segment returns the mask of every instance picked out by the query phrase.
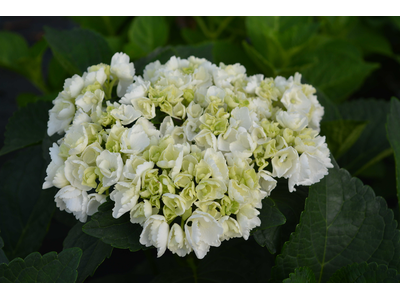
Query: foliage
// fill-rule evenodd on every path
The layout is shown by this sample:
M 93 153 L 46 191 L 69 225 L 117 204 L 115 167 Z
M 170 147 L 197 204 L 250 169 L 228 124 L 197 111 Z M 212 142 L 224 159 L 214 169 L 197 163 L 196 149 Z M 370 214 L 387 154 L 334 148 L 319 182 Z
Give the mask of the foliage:
M 19 33 L 0 31 L 0 67 L 18 73 L 36 86 L 41 95 L 22 93 L 16 99 L 19 108 L 9 120 L 0 154 L 5 161 L 0 170 L 0 282 L 92 282 L 129 281 L 180 282 L 286 282 L 399 282 L 400 260 L 399 232 L 397 228 L 399 192 L 400 103 L 395 97 L 400 96 L 399 51 L 398 36 L 400 29 L 399 17 L 72 17 L 78 28 L 63 30 L 46 27 L 44 36 L 31 46 Z M 112 202 L 105 202 L 86 224 L 63 222 L 64 212 L 55 215 L 54 190 L 42 190 L 45 169 L 49 161 L 48 148 L 54 141 L 46 135 L 46 124 L 51 103 L 62 88 L 65 78 L 74 74 L 82 74 L 89 65 L 109 62 L 113 52 L 127 52 L 134 62 L 136 73 L 141 75 L 145 65 L 155 60 L 163 63 L 173 55 L 185 58 L 194 55 L 218 63 L 233 64 L 238 62 L 245 66 L 249 75 L 262 73 L 266 76 L 288 76 L 300 71 L 303 80 L 317 88 L 318 98 L 325 110 L 321 130 L 338 165 L 320 182 L 310 187 L 300 187 L 292 194 L 282 184 L 266 199 L 260 212 L 261 226 L 253 231 L 248 241 L 231 240 L 212 250 L 202 261 L 192 256 L 183 258 L 169 254 L 156 260 L 154 249 L 144 247 L 138 242 L 142 227 L 130 223 L 128 215 L 116 220 L 111 217 Z M 113 266 L 119 259 L 131 262 L 123 272 Z M 52 57 L 45 66 L 44 55 L 47 49 L 51 49 Z M 36 251 L 63 249 L 60 253 L 51 252 L 42 256 Z M 55 244 L 53 228 L 59 240 Z

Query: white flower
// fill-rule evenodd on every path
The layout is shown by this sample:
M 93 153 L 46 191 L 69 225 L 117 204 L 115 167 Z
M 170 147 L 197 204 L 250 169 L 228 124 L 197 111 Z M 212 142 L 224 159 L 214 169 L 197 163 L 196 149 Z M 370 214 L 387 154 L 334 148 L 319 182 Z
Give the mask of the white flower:
M 218 247 L 221 243 L 220 238 L 223 234 L 223 228 L 210 214 L 197 210 L 186 220 L 185 229 L 185 233 L 189 244 L 194 251 L 198 259 L 202 259 L 206 255 L 209 250 L 210 246 Z
M 87 215 L 90 216 L 91 216 L 98 211 L 98 208 L 101 204 L 106 202 L 106 195 L 102 195 L 95 193 L 93 193 L 88 195 L 89 199 L 87 207 Z
M 136 98 L 131 101 L 135 109 L 136 110 L 140 112 L 146 119 L 151 119 L 155 117 L 156 115 L 155 109 L 155 105 L 150 99 L 142 97 L 143 98 Z
M 252 125 L 252 119 L 251 119 L 249 110 L 246 106 L 241 108 L 237 107 L 236 108 L 232 110 L 231 115 L 230 122 L 231 126 L 235 128 L 242 127 L 246 129 L 248 131 Z
M 328 174 L 328 170 L 323 161 L 322 161 L 316 156 L 314 156 L 308 153 L 304 153 L 300 156 L 298 169 L 289 179 L 289 192 L 295 191 L 294 185 L 300 185 L 309 186 L 320 181 L 324 176 Z M 329 166 L 333 168 L 333 165 Z
M 185 234 L 183 230 L 177 223 L 173 224 L 169 232 L 168 241 L 168 248 L 172 253 L 176 253 L 178 256 L 183 257 L 191 252 L 192 250 L 189 244 Z
M 77 107 L 82 109 L 83 111 L 87 113 L 95 110 L 96 107 L 100 105 L 100 107 L 104 98 L 104 93 L 102 90 L 98 89 L 93 93 L 89 91 L 88 90 L 85 94 L 77 96 L 75 103 Z
M 92 68 L 90 66 L 87 71 L 89 72 L 84 72 L 82 78 L 84 81 L 84 85 L 87 86 L 94 84 L 97 82 L 101 85 L 103 85 L 107 78 L 107 75 L 105 74 L 104 67 L 100 67 L 97 71 L 93 70 L 91 71 Z M 96 69 L 96 68 L 94 65 L 93 67 Z
M 277 183 L 277 181 L 271 177 L 272 174 L 264 170 L 259 171 L 259 173 L 260 178 L 259 181 L 261 188 L 261 189 L 267 193 L 266 196 L 267 197 L 269 196 L 272 190 L 276 187 Z
M 87 193 L 76 188 L 72 186 L 68 185 L 59 190 L 55 197 L 56 206 L 62 211 L 64 210 L 69 213 L 73 213 L 77 220 L 81 222 L 86 222 L 87 218 L 87 207 L 89 199 Z
M 119 81 L 117 88 L 117 95 L 120 97 L 124 96 L 128 87 L 133 81 L 133 77 L 135 74 L 135 69 L 133 63 L 129 63 L 129 56 L 121 52 L 114 54 L 111 61 L 110 72 L 112 75 L 118 77 Z
M 158 213 L 158 209 L 154 207 L 152 207 L 151 203 L 147 200 L 143 200 L 145 201 L 137 203 L 131 210 L 130 213 L 130 219 L 131 223 L 135 224 L 137 223 L 143 226 L 145 222 L 149 217 Z
M 221 241 L 228 240 L 232 238 L 239 237 L 243 236 L 242 235 L 239 223 L 234 219 L 228 216 L 224 216 L 218 221 L 221 226 L 222 226 L 223 230 L 223 234 L 220 238 Z
M 96 143 L 91 144 L 87 147 L 86 148 L 81 155 L 81 159 L 87 164 L 92 166 L 96 164 L 96 159 L 97 157 L 103 150 L 101 146 L 98 142 L 94 142 Z
M 247 78 L 248 80 L 248 82 L 245 88 L 246 93 L 253 94 L 255 93 L 256 89 L 256 88 L 260 86 L 260 84 L 264 78 L 264 75 L 260 74 L 256 74 L 258 75 L 251 76 Z
M 142 152 L 150 144 L 150 140 L 148 136 L 141 125 L 137 124 L 136 123 L 133 127 L 123 133 L 121 137 L 121 152 L 126 153 L 134 154 L 138 154 Z
M 88 144 L 88 136 L 84 125 L 75 125 L 70 127 L 66 134 L 64 139 L 64 143 L 68 148 L 69 149 L 68 153 L 71 155 L 76 155 L 82 153 L 85 149 Z
M 239 224 L 244 239 L 246 240 L 249 238 L 250 232 L 252 229 L 256 227 L 261 225 L 261 221 L 257 216 L 259 215 L 259 211 L 252 206 L 251 204 L 247 204 L 242 207 L 239 211 L 237 215 L 237 220 Z
M 209 130 L 208 129 L 204 129 L 200 131 L 194 138 L 195 141 L 197 146 L 204 148 L 213 148 L 215 151 L 217 148 L 217 139 L 215 135 Z
M 289 178 L 292 174 L 296 172 L 298 167 L 299 161 L 299 157 L 297 151 L 292 147 L 286 147 L 275 154 L 272 160 L 273 171 L 272 176 L 281 178 L 279 177 Z
M 85 170 L 89 167 L 87 164 L 75 155 L 69 156 L 65 163 L 65 176 L 72 186 L 84 191 L 88 191 L 93 188 L 91 187 L 83 184 L 83 178 Z
M 250 157 L 256 148 L 257 144 L 252 138 L 245 128 L 239 126 L 237 136 L 237 140 L 231 143 L 230 146 L 230 150 L 233 152 L 240 152 L 249 157 Z
M 111 186 L 117 182 L 121 176 L 123 168 L 123 162 L 120 153 L 112 153 L 108 150 L 104 150 L 96 159 L 96 164 L 100 171 L 103 176 L 103 187 L 107 187 Z
M 280 124 L 282 126 L 285 128 L 288 128 L 294 131 L 300 131 L 305 128 L 308 124 L 308 120 L 307 117 L 301 114 L 295 113 L 290 113 L 282 110 L 276 113 L 276 119 Z
M 115 109 L 111 110 L 111 114 L 115 119 L 120 120 L 120 121 L 122 125 L 127 125 L 133 122 L 138 119 L 141 115 L 141 112 L 137 110 L 131 105 L 124 105 L 126 104 L 119 105 L 118 103 L 114 103 L 114 106 L 118 106 Z
M 309 113 L 311 107 L 311 103 L 310 99 L 305 96 L 302 90 L 301 86 L 294 85 L 290 89 L 286 90 L 282 96 L 281 101 L 284 105 L 289 113 L 296 113 L 300 114 L 305 115 Z
M 132 209 L 136 204 L 139 198 L 140 186 L 140 178 L 139 176 L 135 182 L 130 184 L 123 182 L 117 183 L 114 188 L 114 191 L 110 195 L 111 200 L 115 201 L 115 206 L 114 206 L 112 215 L 114 218 L 118 218 L 124 214 Z
M 160 125 L 160 131 L 161 137 L 163 137 L 167 135 L 170 135 L 171 133 L 174 129 L 174 123 L 171 117 L 169 116 L 168 116 L 164 118 L 163 121 Z
M 59 155 L 59 150 L 60 152 L 59 146 L 55 143 L 53 143 L 52 147 L 49 148 L 50 158 L 51 156 L 51 161 L 46 170 L 46 174 L 45 181 L 42 187 L 44 189 L 50 188 L 54 186 L 61 188 L 69 184 L 65 177 L 64 172 L 64 161 Z
M 60 93 L 57 98 L 53 102 L 53 108 L 49 112 L 49 117 L 47 133 L 50 136 L 57 132 L 59 134 L 63 133 L 67 129 L 71 122 L 74 116 L 75 112 L 75 106 L 72 99 L 68 95 L 64 93 Z
M 84 80 L 79 75 L 75 75 L 71 78 L 69 78 L 65 80 L 64 85 L 64 91 L 68 93 L 71 98 L 75 98 L 76 97 L 80 94 L 82 89 L 84 86 Z
M 212 178 L 217 179 L 222 181 L 226 184 L 228 184 L 229 178 L 229 173 L 225 158 L 222 154 L 221 152 L 217 152 L 213 149 L 212 148 L 208 148 L 205 152 L 204 157 L 204 161 L 208 164 L 212 171 Z
M 222 151 L 230 151 L 230 145 L 237 140 L 237 130 L 231 126 L 229 126 L 226 131 L 225 133 L 219 135 L 217 145 L 218 143 L 218 149 Z
M 72 125 L 80 125 L 86 123 L 90 123 L 91 121 L 91 120 L 90 116 L 86 113 L 80 108 L 79 108 L 75 114 Z
M 165 251 L 167 246 L 169 230 L 169 226 L 166 221 L 164 216 L 158 215 L 151 215 L 144 224 L 142 232 L 140 236 L 140 243 L 148 247 L 151 246 L 155 246 L 157 249 L 157 257 L 161 257 Z

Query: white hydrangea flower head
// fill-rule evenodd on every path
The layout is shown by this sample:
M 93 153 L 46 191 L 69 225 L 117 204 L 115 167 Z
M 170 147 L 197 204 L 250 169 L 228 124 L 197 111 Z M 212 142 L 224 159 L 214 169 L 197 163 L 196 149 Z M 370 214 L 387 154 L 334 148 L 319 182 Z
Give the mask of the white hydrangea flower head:
M 53 107 L 49 112 L 48 135 L 61 134 L 62 138 L 50 147 L 51 162 L 47 168 L 43 188 L 55 187 L 59 189 L 55 197 L 57 207 L 73 214 L 82 222 L 97 212 L 100 204 L 113 201 L 112 216 L 116 219 L 129 214 L 130 222 L 143 228 L 139 240 L 142 245 L 156 247 L 158 258 L 168 250 L 182 257 L 193 251 L 198 259 L 203 259 L 211 247 L 218 247 L 223 241 L 235 238 L 249 239 L 251 230 L 260 225 L 259 211 L 262 207 L 262 200 L 270 195 L 278 183 L 277 178 L 286 178 L 289 192 L 294 192 L 296 186 L 309 186 L 321 180 L 332 166 L 325 138 L 319 135 L 320 124 L 324 111 L 317 99 L 316 90 L 310 85 L 301 83 L 301 74 L 288 77 L 267 78 L 261 74 L 247 76 L 245 67 L 239 64 L 226 65 L 222 63 L 218 66 L 202 58 L 191 57 L 184 59 L 173 56 L 164 65 L 159 61 L 151 62 L 144 68 L 143 75 L 135 75 L 135 67 L 125 53 L 115 53 L 109 65 L 103 63 L 89 67 L 82 76 L 75 75 L 65 80 L 64 88 L 53 102 Z

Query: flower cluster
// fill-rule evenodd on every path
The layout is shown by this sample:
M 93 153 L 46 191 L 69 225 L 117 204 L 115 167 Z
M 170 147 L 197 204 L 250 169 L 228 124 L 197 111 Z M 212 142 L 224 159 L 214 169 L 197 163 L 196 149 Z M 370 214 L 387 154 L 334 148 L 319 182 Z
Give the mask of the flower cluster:
M 290 192 L 294 191 L 296 185 L 310 185 L 320 180 L 332 166 L 325 138 L 319 135 L 319 124 L 324 112 L 315 95 L 315 90 L 311 85 L 301 84 L 301 75 L 297 73 L 288 79 L 282 77 L 266 78 L 262 75 L 246 76 L 246 69 L 239 64 L 217 66 L 206 60 L 193 57 L 186 59 L 173 57 L 164 65 L 157 61 L 147 65 L 142 76 L 135 76 L 135 69 L 127 54 L 117 53 L 112 57 L 111 65 L 101 64 L 89 67 L 82 76 L 75 75 L 65 81 L 64 89 L 53 102 L 54 106 L 49 112 L 48 135 L 61 134 L 62 138 L 50 148 L 51 162 L 42 188 L 56 187 L 60 189 L 54 199 L 60 209 L 74 214 L 82 223 L 109 197 L 114 202 L 113 217 L 118 218 L 129 212 L 131 221 L 144 227 L 139 241 L 144 245 L 157 247 L 159 257 L 168 249 L 180 256 L 184 256 L 193 250 L 198 258 L 203 258 L 212 246 L 219 246 L 222 241 L 237 237 L 248 239 L 251 230 L 260 225 L 259 212 L 264 198 L 268 196 L 277 184 L 276 178 L 287 178 Z

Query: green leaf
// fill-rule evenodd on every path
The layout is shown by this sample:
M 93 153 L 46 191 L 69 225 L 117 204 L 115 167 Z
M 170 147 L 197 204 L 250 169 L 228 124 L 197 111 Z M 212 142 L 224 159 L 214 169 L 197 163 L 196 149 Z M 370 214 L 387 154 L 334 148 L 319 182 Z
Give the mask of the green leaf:
M 96 270 L 105 259 L 110 257 L 113 249 L 111 246 L 104 243 L 99 239 L 93 237 L 86 234 L 82 231 L 83 223 L 77 222 L 75 226 L 69 231 L 68 235 L 64 241 L 63 245 L 65 249 L 76 247 L 82 249 L 83 253 L 79 264 L 78 271 L 78 275 L 77 282 L 82 282 L 89 276 L 93 276 Z
M 242 46 L 231 43 L 227 41 L 218 41 L 214 43 L 213 52 L 213 60 L 215 64 L 219 65 L 220 61 L 227 65 L 230 64 L 241 63 L 246 69 L 247 75 L 253 75 L 259 73 L 258 68 L 254 63 L 250 57 L 246 53 L 246 52 Z
M 48 111 L 52 106 L 52 102 L 42 102 L 32 103 L 24 107 L 17 110 L 10 119 L 6 127 L 4 147 L 0 151 L 0 156 L 13 151 L 41 142 L 46 133 L 47 127 Z
M 387 118 L 386 128 L 387 132 L 387 136 L 392 148 L 393 148 L 396 165 L 396 171 L 397 193 L 398 203 L 400 203 L 400 101 L 393 97 L 390 104 L 390 111 Z
M 42 185 L 44 180 L 45 170 L 47 166 L 42 157 L 42 150 L 40 145 L 21 150 L 13 159 L 9 160 L 5 163 L 0 171 L 0 227 L 5 244 L 4 249 L 9 259 L 17 257 L 23 257 L 30 253 L 39 249 L 46 234 L 55 207 L 54 196 L 56 192 L 56 188 L 42 190 Z
M 399 31 L 400 29 L 400 16 L 390 16 L 389 18 L 391 19 L 392 23 L 396 26 Z
M 182 282 L 231 283 L 235 282 L 242 283 L 268 282 L 270 275 L 269 271 L 273 264 L 274 256 L 264 249 L 258 246 L 254 240 L 250 237 L 247 241 L 242 238 L 236 238 L 222 242 L 220 247 L 211 247 L 210 250 L 204 258 L 200 260 L 196 258 L 192 252 L 189 256 L 182 258 L 174 256 L 178 264 L 172 264 L 167 268 L 161 268 L 162 261 L 164 257 L 156 261 L 157 266 L 159 270 L 164 270 L 152 282 Z
M 360 264 L 356 263 L 344 267 L 335 272 L 329 280 L 328 282 L 333 283 L 400 283 L 400 274 L 394 269 L 390 269 L 385 265 L 380 265 L 373 263 L 368 264 L 364 262 Z
M 190 56 L 194 56 L 200 58 L 204 58 L 210 61 L 211 62 L 213 62 L 213 47 L 214 47 L 213 43 L 203 43 L 205 44 L 193 45 L 195 46 L 188 45 L 174 46 L 173 48 L 173 52 L 174 50 L 176 56 L 179 57 L 183 59 L 189 58 Z
M 132 51 L 128 53 L 132 58 L 132 59 L 136 59 L 151 52 L 157 48 L 165 45 L 167 41 L 169 32 L 169 24 L 166 22 L 165 17 L 159 16 L 140 16 L 134 18 L 129 29 L 128 33 L 128 37 L 130 41 L 129 47 L 132 47 Z
M 344 103 L 338 106 L 342 119 L 368 122 L 367 125 L 361 134 L 359 138 L 343 157 L 339 160 L 339 164 L 355 175 L 360 174 L 362 170 L 371 165 L 370 161 L 377 162 L 376 158 L 382 159 L 383 158 L 382 154 L 386 155 L 390 154 L 385 150 L 390 149 L 390 145 L 387 139 L 385 125 L 387 115 L 389 112 L 389 103 L 383 100 L 367 99 L 361 99 Z
M 13 70 L 18 69 L 17 63 L 20 58 L 28 55 L 28 45 L 24 38 L 20 35 L 15 33 L 4 31 L 0 31 L 0 66 L 9 68 Z
M 301 216 L 299 224 L 288 242 L 284 245 L 282 253 L 276 259 L 276 264 L 272 271 L 273 279 L 279 282 L 286 278 L 295 268 L 307 266 L 314 272 L 319 282 L 326 282 L 337 270 L 350 263 L 375 262 L 379 264 L 386 264 L 390 268 L 400 269 L 400 232 L 397 228 L 397 223 L 393 217 L 393 212 L 388 208 L 385 200 L 380 197 L 376 197 L 372 189 L 368 186 L 364 186 L 360 180 L 351 176 L 345 169 L 339 169 L 336 164 L 320 182 L 311 186 L 309 196 L 306 201 L 305 209 Z
M 282 281 L 285 283 L 316 283 L 316 280 L 315 275 L 311 269 L 307 267 L 301 267 L 294 270 L 294 273 L 290 273 L 288 278 Z
M 180 33 L 186 43 L 191 44 L 197 44 L 202 43 L 207 41 L 207 38 L 199 28 L 191 29 L 185 27 L 181 29 Z
M 275 203 L 272 199 L 268 198 L 265 198 L 262 202 L 262 208 L 258 217 L 259 217 L 261 221 L 261 225 L 253 230 L 255 231 L 253 232 L 260 230 L 264 230 L 269 228 L 278 226 L 282 225 L 286 223 L 286 219 L 284 215 L 280 212 Z
M 45 101 L 50 102 L 54 100 L 57 97 L 58 93 L 57 91 L 57 93 L 53 93 L 40 96 L 30 93 L 22 93 L 18 95 L 16 100 L 19 108 L 24 107 L 31 103 L 35 103 L 41 101 Z
M 72 248 L 63 251 L 58 254 L 55 252 L 51 252 L 41 256 L 39 252 L 32 253 L 24 259 L 16 258 L 7 265 L 5 264 L 0 265 L 0 282 L 5 283 L 72 283 L 76 281 L 77 275 L 77 269 L 82 253 L 81 249 L 77 248 Z
M 63 90 L 63 85 L 65 81 L 68 77 L 68 73 L 54 56 L 50 59 L 50 61 L 48 67 L 48 83 L 51 89 L 58 92 L 62 90 Z
M 4 263 L 7 264 L 9 263 L 8 259 L 3 250 L 4 244 L 4 242 L 2 238 L 0 236 L 0 265 Z
M 91 236 L 101 239 L 106 244 L 108 244 L 116 248 L 124 249 L 128 249 L 133 252 L 143 249 L 147 248 L 139 242 L 141 231 L 142 233 L 142 227 L 138 224 L 131 224 L 129 214 L 127 213 L 117 219 L 112 217 L 112 209 L 114 206 L 114 201 L 109 201 L 99 206 L 99 211 L 92 216 L 90 221 L 83 226 L 83 232 Z
M 270 253 L 274 254 L 280 251 L 284 243 L 288 240 L 290 235 L 295 229 L 300 219 L 300 215 L 304 208 L 304 203 L 308 193 L 308 187 L 300 186 L 302 187 L 296 187 L 296 192 L 290 193 L 288 190 L 288 185 L 287 180 L 278 179 L 277 187 L 271 192 L 270 198 L 282 214 L 284 215 L 286 222 L 282 225 L 254 231 L 254 237 L 258 244 L 264 247 L 266 246 Z
M 100 63 L 110 63 L 112 55 L 112 53 L 105 39 L 99 34 L 88 29 L 75 29 L 64 31 L 60 31 L 49 27 L 45 27 L 45 38 L 51 48 L 54 55 L 69 74 L 82 74 L 85 70 L 92 65 L 96 65 Z
M 252 60 L 253 62 L 259 69 L 264 75 L 266 77 L 274 77 L 276 76 L 276 72 L 274 66 L 259 53 L 254 47 L 251 46 L 246 42 L 244 40 L 242 44 L 247 54 Z
M 356 142 L 365 128 L 368 122 L 348 120 L 337 120 L 335 121 L 321 122 L 321 135 L 326 136 L 326 141 L 331 152 L 336 159 L 338 159 L 350 149 L 352 145 Z
M 350 41 L 362 51 L 364 56 L 371 54 L 376 53 L 384 55 L 391 57 L 393 53 L 390 42 L 381 33 L 360 24 L 353 29 L 349 34 L 347 38 Z
M 101 34 L 106 35 L 116 35 L 120 29 L 129 17 L 125 16 L 72 16 L 71 18 L 76 22 L 83 28 L 87 28 L 96 31 Z
M 316 59 L 316 63 L 302 69 L 301 71 L 307 81 L 315 87 L 323 91 L 329 98 L 335 102 L 340 102 L 344 100 L 361 86 L 365 79 L 371 72 L 380 66 L 374 63 L 368 63 L 364 61 L 361 54 L 357 48 L 351 44 L 347 42 L 339 40 L 331 40 L 318 47 L 313 51 L 307 51 L 306 56 Z
M 291 16 L 279 17 L 268 16 L 264 17 L 254 17 L 246 17 L 246 27 L 251 41 L 255 48 L 265 59 L 269 61 L 277 68 L 281 69 L 290 65 L 290 58 L 306 47 L 311 39 L 315 34 L 318 28 L 318 24 L 312 22 L 312 18 L 308 17 L 295 17 Z

